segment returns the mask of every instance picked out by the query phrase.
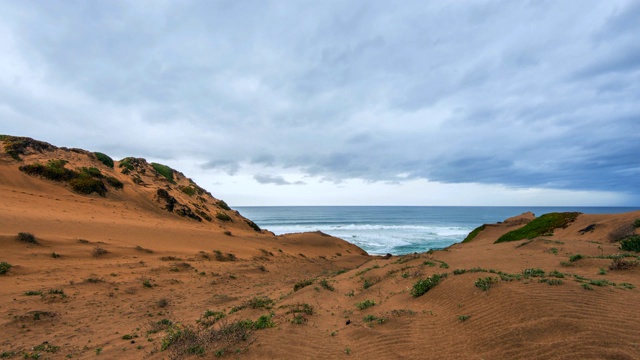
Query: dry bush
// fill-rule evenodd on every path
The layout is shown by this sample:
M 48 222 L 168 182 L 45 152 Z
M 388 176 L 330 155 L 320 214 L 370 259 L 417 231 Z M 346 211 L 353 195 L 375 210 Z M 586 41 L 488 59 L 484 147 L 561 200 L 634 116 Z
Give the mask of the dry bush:
M 38 244 L 38 242 L 33 234 L 25 232 L 19 232 L 16 238 L 18 241 L 35 244 Z
M 98 257 L 103 256 L 109 253 L 110 252 L 105 249 L 100 247 L 101 246 L 97 246 L 93 249 L 92 254 L 94 257 Z
M 609 241 L 613 243 L 613 242 L 617 242 L 624 239 L 634 235 L 635 233 L 635 229 L 633 224 L 624 224 L 619 226 L 610 232 L 608 236 Z
M 166 330 L 167 334 L 162 340 L 161 346 L 161 350 L 168 350 L 170 359 L 178 359 L 195 355 L 202 355 L 208 351 L 214 351 L 214 355 L 219 356 L 223 355 L 226 350 L 233 346 L 235 349 L 240 342 L 249 340 L 254 324 L 250 321 L 238 321 L 230 323 L 223 318 L 216 327 L 203 328 L 199 329 L 191 325 L 176 324 L 171 326 Z M 244 348 L 246 348 L 254 341 L 249 341 Z
M 145 248 L 144 248 L 140 246 L 136 246 L 135 249 L 136 250 L 142 252 L 149 253 L 149 254 L 153 253 L 153 250 L 152 250 Z
M 611 270 L 625 270 L 630 269 L 639 265 L 638 262 L 625 260 L 624 258 L 615 258 L 609 266 L 610 271 Z

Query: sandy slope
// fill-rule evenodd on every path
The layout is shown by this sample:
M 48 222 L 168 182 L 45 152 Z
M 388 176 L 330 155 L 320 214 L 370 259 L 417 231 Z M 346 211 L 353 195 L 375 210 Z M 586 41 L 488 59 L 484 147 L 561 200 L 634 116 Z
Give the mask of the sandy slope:
M 167 212 L 154 196 L 156 189 L 169 186 L 156 176 L 145 177 L 145 186 L 137 186 L 119 171 L 102 169 L 125 182 L 124 190 L 110 191 L 106 197 L 74 194 L 66 185 L 28 176 L 17 170 L 19 163 L 0 152 L 0 260 L 14 265 L 6 275 L 0 275 L 0 352 L 13 359 L 40 352 L 43 358 L 171 358 L 176 348 L 159 351 L 166 332 L 156 324 L 163 319 L 197 328 L 196 322 L 206 310 L 226 312 L 226 318 L 211 328 L 272 313 L 275 327 L 250 332 L 246 340 L 237 343 L 207 342 L 204 357 L 213 358 L 224 347 L 223 358 L 257 359 L 276 358 L 309 359 L 325 358 L 394 359 L 640 359 L 640 294 L 638 288 L 626 289 L 622 282 L 640 286 L 640 266 L 626 270 L 607 270 L 613 260 L 595 257 L 621 253 L 617 245 L 606 240 L 611 231 L 640 217 L 640 212 L 618 215 L 581 215 L 569 228 L 556 230 L 554 236 L 499 244 L 492 243 L 502 234 L 526 224 L 532 214 L 489 226 L 470 243 L 454 245 L 447 250 L 387 259 L 367 256 L 362 250 L 339 239 L 318 233 L 275 236 L 266 231 L 255 232 L 235 213 L 233 222 L 195 221 Z M 563 272 L 562 284 L 550 285 L 536 277 L 496 281 L 487 292 L 473 285 L 478 278 L 499 277 L 495 271 L 517 275 L 530 268 Z M 421 297 L 413 297 L 410 290 L 417 281 L 438 272 L 449 276 Z M 267 308 L 231 310 L 264 295 L 275 302 Z M 72 155 L 59 148 L 56 153 L 40 152 L 24 155 L 25 162 Z M 38 245 L 16 241 L 17 232 L 31 232 L 38 238 Z M 304 304 L 313 308 L 313 315 L 299 313 L 297 323 L 291 310 Z M 592 280 L 608 280 L 608 285 L 587 290 L 582 285 Z M 303 279 L 316 279 L 313 284 L 293 292 L 294 285 Z M 79 154 L 72 166 L 96 165 Z M 361 311 L 355 304 L 371 299 L 375 305 Z M 482 269 L 454 276 L 454 269 Z M 581 234 L 579 230 L 596 223 L 595 231 Z M 569 255 L 584 254 L 581 260 L 569 262 Z M 28 291 L 41 291 L 42 295 L 25 296 Z M 96 247 L 109 251 L 96 257 Z M 179 202 L 187 203 L 190 199 L 176 195 Z M 60 349 L 45 346 L 31 350 L 45 342 Z M 50 294 L 49 290 L 62 290 L 63 294 Z M 237 261 L 228 261 L 228 254 L 233 254 Z

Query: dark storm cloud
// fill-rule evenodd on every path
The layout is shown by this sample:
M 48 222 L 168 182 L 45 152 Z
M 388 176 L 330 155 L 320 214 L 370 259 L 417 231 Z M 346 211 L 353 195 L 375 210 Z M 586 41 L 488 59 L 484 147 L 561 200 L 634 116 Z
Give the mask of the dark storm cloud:
M 639 2 L 629 1 L 590 2 L 587 7 L 582 1 L 541 1 L 405 2 L 398 4 L 380 1 L 343 2 L 209 1 L 14 2 L 1 0 L 0 27 L 0 67 L 0 110 L 3 132 L 31 136 L 62 145 L 111 150 L 115 156 L 137 155 L 163 159 L 192 159 L 204 169 L 237 175 L 245 168 L 262 167 L 254 177 L 255 182 L 284 185 L 293 184 L 278 176 L 264 175 L 284 168 L 336 182 L 351 178 L 389 182 L 420 178 L 450 183 L 472 182 L 522 187 L 623 191 L 639 199 L 637 155 L 640 151 L 640 41 Z

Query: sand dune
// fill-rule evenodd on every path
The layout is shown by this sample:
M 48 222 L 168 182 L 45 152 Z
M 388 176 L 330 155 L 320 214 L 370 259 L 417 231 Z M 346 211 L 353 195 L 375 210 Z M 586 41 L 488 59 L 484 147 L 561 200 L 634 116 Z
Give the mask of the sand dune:
M 0 136 L 0 261 L 13 265 L 0 278 L 0 355 L 10 359 L 41 354 L 41 358 L 112 358 L 153 359 L 189 357 L 259 359 L 273 358 L 446 359 L 640 359 L 640 271 L 638 253 L 620 250 L 620 242 L 609 242 L 611 235 L 640 218 L 640 212 L 615 215 L 580 215 L 565 228 L 555 228 L 552 234 L 512 242 L 494 243 L 503 235 L 536 219 L 532 213 L 485 226 L 472 241 L 440 251 L 389 258 L 373 257 L 350 243 L 321 233 L 294 234 L 279 236 L 260 230 L 175 170 L 172 182 L 149 164 L 138 160 L 129 172 L 116 161 L 112 169 L 90 153 Z M 56 182 L 27 174 L 18 167 L 38 162 L 45 165 L 51 159 L 66 159 L 65 169 L 99 168 L 107 192 L 103 195 L 77 193 L 68 182 Z M 417 282 L 435 274 L 446 274 L 438 284 L 419 297 L 411 295 Z M 19 232 L 34 234 L 36 243 L 17 240 Z M 167 210 L 169 202 L 157 191 L 164 190 L 175 200 L 172 212 Z M 111 187 L 105 177 L 113 177 L 123 183 L 122 190 Z M 218 218 L 217 213 L 227 214 L 231 221 Z

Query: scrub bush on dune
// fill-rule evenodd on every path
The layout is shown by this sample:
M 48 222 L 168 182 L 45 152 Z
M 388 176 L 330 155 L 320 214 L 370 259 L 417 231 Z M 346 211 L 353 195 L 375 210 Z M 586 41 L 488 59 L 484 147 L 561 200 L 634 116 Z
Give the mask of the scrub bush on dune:
M 419 280 L 415 283 L 411 292 L 412 296 L 417 297 L 421 296 L 436 286 L 445 275 L 435 274 L 431 276 L 424 279 Z
M 12 266 L 12 265 L 8 263 L 3 261 L 4 262 L 0 262 L 0 275 L 3 275 L 7 273 Z
M 98 152 L 94 152 L 94 154 L 98 160 L 104 164 L 104 165 L 113 169 L 114 167 L 114 162 L 112 158 L 107 155 L 103 153 Z
M 19 241 L 28 243 L 37 244 L 38 242 L 33 234 L 26 232 L 19 232 L 16 238 Z
M 636 235 L 635 235 L 621 241 L 620 244 L 620 249 L 626 251 L 640 252 L 640 236 Z

